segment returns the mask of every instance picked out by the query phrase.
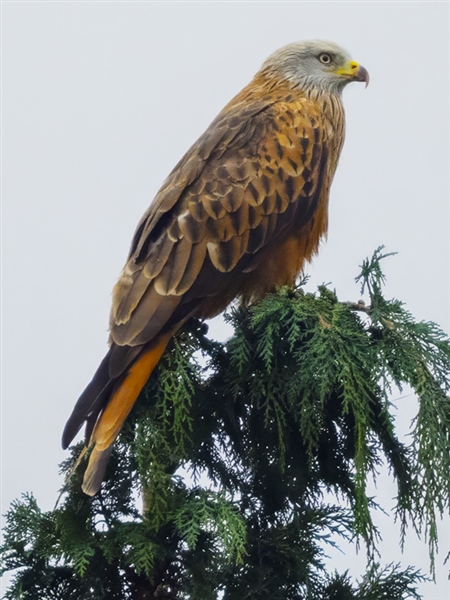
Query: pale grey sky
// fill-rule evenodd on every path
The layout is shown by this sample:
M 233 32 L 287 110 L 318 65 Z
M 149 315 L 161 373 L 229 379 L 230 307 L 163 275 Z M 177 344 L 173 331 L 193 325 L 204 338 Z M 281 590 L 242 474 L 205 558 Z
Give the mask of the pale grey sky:
M 362 260 L 381 244 L 400 254 L 385 264 L 388 279 L 387 294 L 402 299 L 417 318 L 435 321 L 450 332 L 449 93 L 449 4 L 428 2 L 35 2 L 2 2 L 3 147 L 3 466 L 2 513 L 21 492 L 33 490 L 43 510 L 52 509 L 60 483 L 57 466 L 66 455 L 60 448 L 60 433 L 77 397 L 91 377 L 106 349 L 110 292 L 123 265 L 136 224 L 169 171 L 229 99 L 247 83 L 270 52 L 290 42 L 305 39 L 329 39 L 341 44 L 371 72 L 371 86 L 351 85 L 344 93 L 347 118 L 347 139 L 332 190 L 329 239 L 310 269 L 311 286 L 331 281 L 343 298 L 358 300 L 359 290 L 352 281 Z M 428 567 L 427 546 L 410 535 L 402 557 L 391 517 L 379 517 L 383 537 L 382 560 Z M 439 566 L 450 547 L 450 520 L 442 525 L 437 584 L 422 585 L 426 600 L 449 600 L 448 568 Z M 350 549 L 346 555 L 333 554 L 332 567 L 358 574 L 364 567 L 364 552 L 355 558 Z M 406 433 L 416 406 L 411 396 L 397 400 L 400 428 Z M 386 509 L 390 508 L 395 490 L 387 477 L 377 493 Z M 210 329 L 215 336 L 222 333 L 220 321 Z

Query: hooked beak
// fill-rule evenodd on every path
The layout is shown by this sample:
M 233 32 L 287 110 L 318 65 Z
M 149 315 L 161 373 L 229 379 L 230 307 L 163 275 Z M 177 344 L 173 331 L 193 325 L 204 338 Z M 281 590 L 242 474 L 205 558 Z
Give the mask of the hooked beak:
M 367 88 L 370 79 L 368 71 L 362 66 L 358 64 L 357 68 L 353 71 L 353 79 L 356 81 L 361 82 L 365 82 L 365 87 Z
M 336 71 L 337 74 L 343 76 L 348 79 L 352 81 L 365 82 L 367 88 L 369 81 L 369 73 L 365 68 L 355 61 L 350 61 L 345 67 Z

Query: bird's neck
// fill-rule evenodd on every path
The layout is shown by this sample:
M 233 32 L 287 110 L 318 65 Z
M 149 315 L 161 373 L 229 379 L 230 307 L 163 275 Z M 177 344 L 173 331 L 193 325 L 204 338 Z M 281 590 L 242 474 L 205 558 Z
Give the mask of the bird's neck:
M 263 72 L 259 72 L 255 77 L 238 95 L 234 100 L 261 101 L 269 99 L 275 102 L 279 101 L 292 100 L 308 99 L 314 102 L 320 102 L 324 98 L 331 100 L 334 105 L 342 105 L 342 100 L 341 95 L 342 91 L 341 87 L 332 88 L 323 86 L 318 86 L 316 82 L 310 81 L 306 78 L 301 83 L 292 81 L 286 78 L 281 80 Z

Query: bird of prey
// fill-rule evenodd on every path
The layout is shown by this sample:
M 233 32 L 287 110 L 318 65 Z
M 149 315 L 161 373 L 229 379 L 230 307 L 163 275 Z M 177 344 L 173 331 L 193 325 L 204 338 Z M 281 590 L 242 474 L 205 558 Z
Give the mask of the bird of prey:
M 99 490 L 113 445 L 140 392 L 160 359 L 171 337 L 191 317 L 205 319 L 218 315 L 235 297 L 251 303 L 280 286 L 293 284 L 307 261 L 313 257 L 327 231 L 329 192 L 344 140 L 345 122 L 341 94 L 344 87 L 352 81 L 369 82 L 368 72 L 337 45 L 323 40 L 288 44 L 271 55 L 248 85 L 230 101 L 170 173 L 137 227 L 126 264 L 114 289 L 110 321 L 109 350 L 89 384 L 78 400 L 63 432 L 63 448 L 67 447 L 86 421 L 86 443 L 90 456 L 83 483 L 84 492 L 92 496 Z

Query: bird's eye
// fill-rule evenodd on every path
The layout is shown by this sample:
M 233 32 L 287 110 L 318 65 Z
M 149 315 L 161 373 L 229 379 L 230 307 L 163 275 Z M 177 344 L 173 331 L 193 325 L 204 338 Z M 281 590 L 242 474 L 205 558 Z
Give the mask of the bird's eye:
M 320 53 L 319 59 L 322 64 L 328 65 L 332 63 L 333 61 L 333 59 L 331 55 L 327 53 L 322 53 L 321 55 Z

